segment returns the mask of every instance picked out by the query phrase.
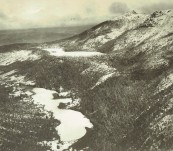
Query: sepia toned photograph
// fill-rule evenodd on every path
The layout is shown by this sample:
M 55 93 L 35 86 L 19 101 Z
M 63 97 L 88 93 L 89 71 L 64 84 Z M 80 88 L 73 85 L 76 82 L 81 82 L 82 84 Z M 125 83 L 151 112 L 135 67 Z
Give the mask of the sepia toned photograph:
M 132 0 L 0 0 L 0 151 L 173 151 L 173 0 Z

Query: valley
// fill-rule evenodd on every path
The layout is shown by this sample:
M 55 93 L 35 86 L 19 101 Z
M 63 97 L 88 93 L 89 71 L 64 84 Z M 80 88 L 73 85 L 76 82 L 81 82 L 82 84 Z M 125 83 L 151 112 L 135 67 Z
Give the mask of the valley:
M 0 107 L 1 121 L 0 130 L 2 135 L 0 138 L 0 147 L 6 150 L 21 151 L 25 148 L 26 151 L 42 151 L 50 150 L 54 151 L 67 150 L 78 151 L 82 150 L 87 151 L 152 151 L 156 150 L 161 151 L 168 151 L 173 149 L 172 141 L 173 139 L 173 80 L 172 76 L 173 66 L 173 10 L 166 10 L 164 11 L 156 11 L 151 14 L 141 14 L 133 11 L 110 21 L 106 21 L 70 38 L 35 44 L 16 44 L 0 46 L 0 83 L 1 109 Z

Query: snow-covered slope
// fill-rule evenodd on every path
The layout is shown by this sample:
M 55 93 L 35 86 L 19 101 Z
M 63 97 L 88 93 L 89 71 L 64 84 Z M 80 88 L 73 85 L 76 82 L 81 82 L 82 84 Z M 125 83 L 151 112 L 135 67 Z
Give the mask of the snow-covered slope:
M 164 11 L 156 11 L 151 14 L 141 14 L 134 11 L 128 13 L 122 16 L 117 17 L 113 20 L 106 21 L 87 30 L 80 34 L 64 40 L 57 42 L 48 43 L 43 45 L 42 48 L 50 48 L 48 49 L 56 48 L 60 48 L 64 51 L 74 51 L 72 52 L 81 51 L 87 52 L 85 51 L 101 52 L 107 54 L 112 57 L 113 55 L 113 66 L 118 67 L 114 62 L 117 59 L 130 70 L 124 72 L 136 71 L 141 73 L 139 74 L 147 74 L 149 69 L 152 73 L 155 70 L 161 70 L 164 68 L 168 68 L 171 62 L 172 53 L 173 45 L 173 10 L 166 10 Z
M 150 14 L 140 14 L 133 11 L 122 16 L 114 18 L 114 20 L 106 21 L 80 34 L 65 40 L 58 42 L 54 42 L 43 45 L 50 48 L 62 47 L 60 48 L 66 51 L 96 51 L 106 53 L 111 53 L 118 58 L 122 60 L 125 60 L 133 62 L 137 57 L 139 61 L 137 67 L 139 67 L 143 70 L 150 70 L 158 68 L 167 67 L 169 66 L 171 56 L 173 47 L 173 10 L 166 10 L 164 11 L 157 11 Z
M 80 50 L 86 50 L 90 51 L 95 50 L 99 51 L 99 48 L 107 44 L 107 48 L 105 49 L 100 49 L 105 52 L 116 51 L 126 48 L 129 48 L 138 46 L 142 44 L 143 43 L 153 41 L 157 41 L 157 39 L 164 38 L 171 36 L 173 28 L 173 11 L 171 10 L 166 10 L 164 11 L 157 11 L 149 15 L 147 14 L 141 14 L 134 12 L 128 13 L 123 16 L 117 17 L 114 20 L 106 21 L 82 33 L 64 41 L 60 42 L 60 45 L 73 51 L 77 48 L 78 52 Z M 112 42 L 112 39 L 114 44 L 110 46 L 110 42 Z M 160 41 L 158 45 L 164 45 Z M 56 41 L 55 43 L 51 43 L 55 46 L 56 46 Z M 148 47 L 149 49 L 149 47 L 145 45 L 144 48 Z M 152 47 L 152 43 L 150 47 Z M 68 47 L 70 46 L 71 48 Z
M 32 51 L 26 50 L 22 50 L 18 51 L 15 51 L 3 53 L 0 54 L 0 65 L 2 66 L 9 65 L 18 61 L 22 62 L 23 61 L 29 60 L 32 61 L 37 60 L 41 58 L 39 55 L 32 53 Z

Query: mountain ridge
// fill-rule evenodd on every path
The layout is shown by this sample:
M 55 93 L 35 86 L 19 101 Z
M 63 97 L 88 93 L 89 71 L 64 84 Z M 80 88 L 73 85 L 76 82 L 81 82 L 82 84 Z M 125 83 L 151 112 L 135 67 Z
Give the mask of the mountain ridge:
M 113 20 L 106 21 L 93 27 L 90 29 L 85 31 L 78 35 L 72 37 L 68 39 L 68 38 L 57 44 L 63 47 L 69 51 L 76 48 L 80 48 L 77 50 L 80 50 L 99 51 L 100 44 L 102 46 L 111 40 L 116 39 L 122 37 L 129 32 L 133 32 L 138 31 L 140 37 L 142 33 L 143 38 L 148 38 L 154 34 L 158 34 L 161 30 L 165 31 L 160 34 L 155 36 L 165 36 L 170 34 L 172 34 L 165 30 L 172 30 L 172 10 L 167 10 L 163 11 L 156 11 L 151 14 L 142 14 L 134 13 L 126 14 Z M 125 48 L 129 48 L 129 46 L 127 47 L 119 46 L 120 47 L 116 46 L 113 51 Z M 135 44 L 142 43 L 144 39 L 140 39 L 140 38 L 136 41 L 132 42 Z M 68 50 L 68 43 L 71 47 L 75 47 L 74 48 L 70 48 L 70 50 Z M 149 32 L 152 32 L 153 34 L 149 35 L 145 34 Z M 56 46 L 56 42 L 54 42 L 53 46 Z M 146 28 L 148 27 L 156 27 L 154 28 Z M 165 25 L 164 22 L 168 24 Z M 152 30 L 155 29 L 156 31 Z M 143 36 L 145 35 L 146 37 Z M 133 38 L 135 37 L 130 37 Z

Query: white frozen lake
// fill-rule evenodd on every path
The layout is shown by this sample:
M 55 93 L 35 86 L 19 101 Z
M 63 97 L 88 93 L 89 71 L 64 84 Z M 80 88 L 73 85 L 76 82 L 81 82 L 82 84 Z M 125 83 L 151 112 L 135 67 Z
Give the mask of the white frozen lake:
M 45 50 L 49 52 L 50 54 L 51 55 L 59 57 L 90 57 L 94 56 L 103 55 L 103 53 L 97 52 L 80 51 L 66 52 L 61 48 L 59 47 L 55 48 L 46 48 L 42 49 Z
M 35 103 L 40 104 L 45 106 L 45 110 L 50 111 L 53 113 L 54 118 L 60 121 L 61 123 L 60 125 L 56 127 L 57 132 L 60 137 L 61 141 L 66 143 L 65 144 L 67 145 L 66 148 L 62 147 L 62 149 L 57 150 L 59 151 L 63 149 L 67 149 L 70 146 L 77 140 L 84 136 L 86 133 L 86 127 L 88 128 L 92 128 L 93 126 L 89 119 L 88 119 L 81 113 L 80 112 L 68 109 L 59 109 L 58 107 L 61 102 L 64 103 L 72 102 L 71 98 L 59 99 L 55 99 L 53 98 L 53 94 L 57 92 L 54 91 L 41 88 L 35 88 L 32 90 L 35 94 L 32 97 Z M 51 148 L 55 148 L 57 147 L 53 147 Z

